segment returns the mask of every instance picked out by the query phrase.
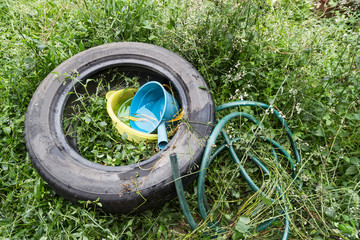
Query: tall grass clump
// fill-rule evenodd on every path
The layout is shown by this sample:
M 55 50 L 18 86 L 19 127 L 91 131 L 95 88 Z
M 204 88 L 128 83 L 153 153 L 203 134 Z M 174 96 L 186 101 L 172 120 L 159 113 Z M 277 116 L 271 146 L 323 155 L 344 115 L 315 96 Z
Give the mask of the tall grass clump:
M 252 191 L 242 178 L 228 153 L 221 154 L 210 168 L 205 187 L 212 207 L 210 221 L 217 218 L 225 232 L 218 239 L 280 239 L 284 227 L 282 209 L 288 205 L 290 214 L 290 239 L 358 239 L 360 226 L 360 98 L 360 75 L 359 10 L 350 4 L 342 4 L 336 0 L 328 1 L 334 10 L 327 18 L 318 12 L 317 1 L 307 0 L 278 1 L 200 0 L 167 1 L 157 0 L 85 0 L 13 1 L 0 1 L 0 93 L 0 239 L 200 239 L 211 232 L 206 221 L 200 222 L 198 215 L 195 185 L 187 190 L 186 196 L 191 210 L 200 227 L 193 232 L 182 214 L 176 199 L 160 208 L 130 215 L 116 215 L 104 213 L 99 207 L 87 209 L 71 204 L 55 193 L 39 176 L 32 165 L 25 148 L 23 125 L 27 106 L 37 86 L 60 63 L 85 49 L 106 43 L 120 41 L 134 41 L 151 43 L 176 52 L 194 65 L 206 80 L 216 105 L 237 100 L 251 100 L 267 103 L 282 113 L 291 128 L 302 158 L 297 177 L 303 183 L 301 188 L 292 179 L 286 159 L 280 159 L 280 167 L 275 166 L 268 146 L 254 140 L 256 129 L 245 120 L 236 119 L 227 125 L 226 130 L 230 137 L 242 137 L 244 141 L 233 144 L 248 172 L 265 193 L 277 200 L 272 203 Z M 269 113 L 261 109 L 244 107 L 230 111 L 242 111 L 255 116 L 265 127 L 263 134 L 277 141 L 291 153 L 290 145 L 286 139 L 284 130 Z M 263 161 L 273 173 L 268 177 L 246 157 L 249 151 Z M 275 217 L 279 218 L 263 231 L 250 231 L 260 224 Z M 87 145 L 89 151 L 94 150 L 89 159 L 103 154 L 95 143 Z M 101 133 L 108 134 L 111 123 L 89 116 L 103 125 Z M 104 105 L 103 92 L 93 98 L 99 108 Z M 287 197 L 282 200 L 276 190 L 277 183 L 281 185 Z M 108 152 L 104 163 L 117 158 Z M 123 154 L 133 154 L 130 146 Z M 223 117 L 226 113 L 217 113 L 217 118 Z

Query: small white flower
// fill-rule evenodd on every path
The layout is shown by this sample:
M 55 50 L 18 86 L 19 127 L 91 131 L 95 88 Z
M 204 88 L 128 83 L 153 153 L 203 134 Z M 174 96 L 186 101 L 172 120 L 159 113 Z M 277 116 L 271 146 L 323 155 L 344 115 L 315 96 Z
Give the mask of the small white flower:
M 300 114 L 302 110 L 299 106 L 296 106 L 297 115 L 298 114 Z
M 309 179 L 309 177 L 305 175 L 302 175 L 301 178 L 303 182 L 307 182 Z

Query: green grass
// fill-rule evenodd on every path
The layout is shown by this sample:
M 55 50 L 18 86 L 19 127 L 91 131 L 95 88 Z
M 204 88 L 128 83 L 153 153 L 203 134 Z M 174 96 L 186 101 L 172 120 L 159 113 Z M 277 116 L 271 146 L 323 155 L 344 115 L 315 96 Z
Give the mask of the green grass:
M 330 18 L 321 18 L 314 10 L 314 2 L 309 0 L 260 1 L 218 0 L 210 1 L 116 0 L 85 0 L 15 1 L 5 0 L 0 2 L 0 103 L 0 239 L 200 239 L 202 232 L 209 231 L 204 223 L 196 232 L 191 230 L 180 210 L 178 199 L 173 200 L 161 208 L 126 216 L 107 214 L 98 209 L 87 210 L 68 202 L 51 190 L 34 169 L 25 148 L 23 125 L 27 106 L 37 86 L 55 67 L 68 58 L 88 48 L 106 43 L 120 41 L 134 41 L 151 43 L 171 50 L 186 58 L 202 74 L 210 88 L 216 105 L 239 99 L 252 100 L 271 104 L 282 112 L 294 134 L 302 159 L 300 178 L 305 182 L 301 190 L 292 185 L 287 191 L 292 217 L 290 239 L 356 239 L 360 228 L 360 75 L 359 12 L 347 8 Z M 269 217 L 277 215 L 283 204 L 280 200 L 272 206 L 265 205 L 261 210 L 251 216 L 252 208 L 261 202 L 261 198 L 251 192 L 226 154 L 216 160 L 209 172 L 207 192 L 214 207 L 214 212 L 227 227 L 228 237 L 235 238 L 234 230 L 241 230 L 239 222 L 252 227 Z M 251 144 L 251 127 L 247 122 L 233 121 L 227 129 L 231 135 L 249 136 L 249 141 L 236 146 L 239 152 L 252 150 L 265 161 L 271 158 L 265 146 Z M 241 110 L 256 115 L 266 126 L 265 133 L 279 141 L 288 149 L 289 145 L 284 139 L 284 133 L 272 117 L 261 110 L 246 108 Z M 247 239 L 280 239 L 283 226 L 280 220 L 271 228 L 259 233 L 246 233 L 243 237 Z M 287 187 L 291 181 L 287 176 L 288 166 L 284 165 L 270 178 L 257 178 L 259 186 L 263 180 L 270 185 L 263 186 L 264 191 L 271 192 L 271 183 L 276 180 Z M 196 202 L 196 188 L 190 188 L 186 195 L 191 209 L 200 223 Z M 251 176 L 261 176 L 258 168 L 246 161 Z M 88 145 L 94 150 L 95 145 Z
M 159 151 L 155 142 L 146 142 L 142 141 L 138 143 L 129 141 L 126 134 L 119 137 L 119 133 L 116 130 L 107 111 L 106 103 L 107 101 L 105 95 L 112 89 L 118 89 L 122 86 L 134 88 L 140 88 L 136 78 L 131 79 L 117 74 L 112 73 L 117 84 L 112 88 L 106 84 L 102 78 L 91 79 L 87 79 L 85 83 L 78 83 L 86 90 L 83 94 L 76 90 L 70 94 L 76 95 L 77 100 L 76 103 L 68 107 L 71 114 L 65 116 L 63 120 L 63 129 L 67 136 L 76 138 L 76 147 L 79 153 L 85 158 L 93 162 L 105 165 L 116 166 L 133 164 L 148 158 L 152 155 Z M 87 85 L 96 84 L 95 91 L 92 93 L 87 90 Z

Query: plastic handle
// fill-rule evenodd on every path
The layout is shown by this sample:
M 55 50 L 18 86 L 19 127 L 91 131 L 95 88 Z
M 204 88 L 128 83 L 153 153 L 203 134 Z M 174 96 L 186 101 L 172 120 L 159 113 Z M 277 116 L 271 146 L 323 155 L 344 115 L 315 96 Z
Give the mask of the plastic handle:
M 168 141 L 167 134 L 166 130 L 165 121 L 162 121 L 158 127 L 157 129 L 158 139 L 158 146 L 161 150 L 162 149 L 167 145 Z

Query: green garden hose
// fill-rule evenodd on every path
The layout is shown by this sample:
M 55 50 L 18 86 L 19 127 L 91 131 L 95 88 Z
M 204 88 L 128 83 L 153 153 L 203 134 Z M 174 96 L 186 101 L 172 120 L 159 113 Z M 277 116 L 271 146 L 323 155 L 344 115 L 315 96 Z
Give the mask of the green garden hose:
M 198 190 L 197 199 L 201 217 L 206 220 L 210 209 L 205 192 L 205 179 L 207 170 L 213 159 L 224 149 L 228 149 L 232 158 L 236 164 L 242 176 L 254 192 L 258 192 L 264 197 L 273 202 L 274 200 L 261 191 L 248 174 L 236 153 L 232 145 L 235 142 L 243 140 L 239 137 L 231 140 L 223 129 L 227 122 L 234 118 L 238 117 L 247 119 L 254 123 L 258 128 L 263 129 L 262 124 L 252 116 L 246 113 L 240 112 L 234 112 L 227 115 L 218 122 L 208 140 L 203 156 L 197 184 Z M 220 111 L 233 107 L 242 107 L 246 106 L 255 107 L 259 107 L 273 113 L 285 129 L 293 152 L 294 160 L 290 155 L 282 146 L 272 139 L 259 135 L 258 138 L 272 146 L 272 154 L 274 157 L 276 166 L 279 167 L 278 158 L 278 154 L 283 155 L 290 163 L 292 171 L 292 177 L 296 182 L 297 178 L 297 171 L 296 166 L 301 160 L 290 130 L 286 122 L 279 112 L 274 109 L 270 106 L 263 103 L 250 101 L 236 101 L 221 105 L 215 110 Z M 176 190 L 179 198 L 181 208 L 188 222 L 192 229 L 196 229 L 198 226 L 191 214 L 185 197 L 183 188 L 176 154 L 172 154 L 170 157 Z M 285 215 L 284 222 L 285 227 L 282 236 L 283 240 L 288 239 L 290 227 L 290 216 L 287 205 L 282 212 Z M 270 175 L 271 173 L 261 161 L 249 151 L 248 156 L 265 174 Z M 271 225 L 278 218 L 274 218 L 259 225 L 255 230 L 260 231 Z M 215 220 L 209 223 L 210 229 L 217 233 L 225 232 L 217 224 Z M 220 133 L 226 142 L 214 150 L 213 149 Z M 279 184 L 277 187 L 281 200 L 286 198 Z

